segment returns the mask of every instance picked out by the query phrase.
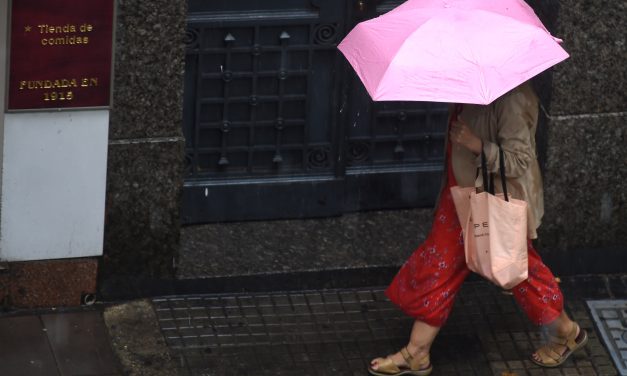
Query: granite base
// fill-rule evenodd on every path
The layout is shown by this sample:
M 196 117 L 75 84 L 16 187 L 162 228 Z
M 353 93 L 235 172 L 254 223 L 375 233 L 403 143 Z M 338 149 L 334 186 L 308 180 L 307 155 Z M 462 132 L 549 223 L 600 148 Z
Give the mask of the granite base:
M 87 296 L 93 296 L 97 289 L 97 275 L 98 261 L 94 257 L 84 259 L 19 262 L 3 264 L 4 270 L 0 271 L 0 301 L 3 307 L 31 309 L 35 308 L 80 306 Z

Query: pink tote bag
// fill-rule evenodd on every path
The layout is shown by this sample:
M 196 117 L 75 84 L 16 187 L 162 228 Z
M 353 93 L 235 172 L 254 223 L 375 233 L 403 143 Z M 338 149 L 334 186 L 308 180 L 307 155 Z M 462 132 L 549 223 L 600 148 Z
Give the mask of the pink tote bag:
M 470 214 L 468 219 L 464 238 L 466 259 L 469 269 L 483 276 L 497 285 L 506 289 L 510 289 L 528 278 L 527 225 L 527 202 L 510 198 L 507 202 L 501 197 L 486 192 L 478 193 L 472 192 L 470 196 Z
M 508 197 L 505 182 L 504 156 L 501 149 L 499 154 L 503 194 L 494 195 L 492 179 L 487 180 L 487 169 L 485 165 L 485 156 L 482 155 L 482 170 L 484 183 L 487 187 L 486 192 L 477 193 L 475 187 L 451 187 L 451 192 L 458 216 L 464 235 L 464 246 L 467 266 L 471 270 L 481 275 L 502 288 L 509 289 L 528 278 L 527 225 L 527 202 Z

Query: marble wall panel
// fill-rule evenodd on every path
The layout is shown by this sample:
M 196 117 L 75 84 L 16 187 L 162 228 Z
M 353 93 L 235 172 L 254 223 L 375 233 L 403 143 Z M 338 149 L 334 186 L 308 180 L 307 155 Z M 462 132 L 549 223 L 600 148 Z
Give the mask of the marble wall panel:
M 627 156 L 627 115 L 616 116 L 605 115 L 603 116 L 581 116 L 555 117 L 549 120 L 547 126 L 548 145 L 546 166 L 544 178 L 546 212 L 540 234 L 540 241 L 543 246 L 553 249 L 600 248 L 616 246 L 627 246 Z
M 103 268 L 104 274 L 142 274 L 154 276 L 169 275 L 172 271 L 173 259 L 178 251 L 180 228 L 180 193 L 183 182 L 182 173 L 183 141 L 172 142 L 111 144 L 109 150 L 109 171 L 107 185 L 107 195 Z
M 177 136 L 181 134 L 184 57 L 184 47 L 186 4 L 185 0 L 159 0 L 153 1 L 119 0 L 117 10 L 117 18 L 113 107 L 111 117 L 110 139 L 129 139 L 153 137 Z
M 610 0 L 566 0 L 561 2 L 554 34 L 564 40 L 563 47 L 572 55 L 569 59 L 555 67 L 554 72 L 552 102 L 549 109 L 552 115 L 602 113 L 623 112 L 627 110 L 627 92 L 625 88 L 627 81 L 627 70 L 625 66 L 627 55 L 627 2 Z

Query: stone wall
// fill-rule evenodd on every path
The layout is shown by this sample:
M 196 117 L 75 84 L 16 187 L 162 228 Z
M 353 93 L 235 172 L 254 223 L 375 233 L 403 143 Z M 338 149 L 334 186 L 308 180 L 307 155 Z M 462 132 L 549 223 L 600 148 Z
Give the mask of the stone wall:
M 578 0 L 552 1 L 528 0 L 547 27 L 564 40 L 564 46 L 572 57 L 536 80 L 543 105 L 543 120 L 538 135 L 545 181 L 546 215 L 540 233 L 540 248 L 559 270 L 572 261 L 562 253 L 569 251 L 622 249 L 612 254 L 622 258 L 627 247 L 627 140 L 627 101 L 625 95 L 625 37 L 623 32 L 627 10 L 624 2 Z M 184 0 L 144 2 L 137 0 L 119 0 L 115 74 L 114 105 L 111 124 L 107 192 L 107 213 L 103 269 L 105 276 L 117 274 L 165 277 L 171 275 L 173 261 L 179 250 L 179 197 L 183 181 L 182 168 L 184 141 L 182 137 L 182 84 L 186 4 Z M 231 247 L 238 249 L 241 244 L 234 236 Z M 585 262 L 582 267 L 572 272 L 585 272 Z M 603 272 L 602 264 L 594 271 Z M 214 260 L 210 254 L 205 261 Z
M 141 274 L 153 276 L 166 276 L 172 273 L 173 258 L 178 250 L 180 229 L 179 220 L 180 192 L 183 181 L 182 168 L 184 141 L 182 137 L 182 85 L 186 5 L 186 0 L 160 0 L 154 1 L 118 0 L 113 111 L 111 115 L 110 142 L 108 160 L 107 200 L 104 259 L 102 265 L 103 275 L 120 274 Z
M 540 235 L 540 245 L 552 252 L 620 248 L 619 257 L 625 260 L 627 248 L 627 138 L 626 50 L 625 33 L 619 32 L 627 27 L 627 3 L 608 0 L 593 1 L 583 0 L 560 1 L 554 34 L 565 40 L 563 46 L 572 56 L 554 69 L 550 103 L 545 103 L 546 121 L 544 133 L 546 145 L 544 171 L 546 214 Z

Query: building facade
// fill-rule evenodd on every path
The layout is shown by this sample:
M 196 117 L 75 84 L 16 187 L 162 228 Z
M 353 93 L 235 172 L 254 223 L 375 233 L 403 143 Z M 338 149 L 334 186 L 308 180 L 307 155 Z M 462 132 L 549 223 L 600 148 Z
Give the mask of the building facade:
M 311 0 L 150 1 L 117 1 L 113 104 L 109 124 L 103 257 L 25 263 L 22 268 L 58 269 L 51 277 L 62 289 L 66 280 L 85 278 L 91 285 L 65 292 L 72 297 L 44 304 L 74 304 L 81 292 L 94 292 L 96 274 L 101 284 L 122 287 L 113 280 L 174 278 L 183 248 L 181 244 L 181 229 L 230 222 L 231 230 L 253 225 L 269 229 L 276 219 L 297 223 L 312 218 L 325 218 L 375 210 L 410 208 L 426 223 L 439 186 L 446 105 L 409 103 L 373 104 L 335 47 L 354 24 L 393 8 L 403 1 Z M 546 213 L 538 245 L 557 273 L 608 273 L 624 271 L 627 247 L 627 143 L 625 81 L 625 37 L 614 31 L 625 28 L 625 5 L 617 1 L 528 1 L 553 34 L 563 39 L 571 58 L 534 80 L 542 101 L 542 118 L 537 137 L 544 176 Z M 16 298 L 16 291 L 35 292 L 18 273 L 20 266 L 9 265 L 0 279 L 10 280 L 9 302 L 15 305 L 37 304 Z

